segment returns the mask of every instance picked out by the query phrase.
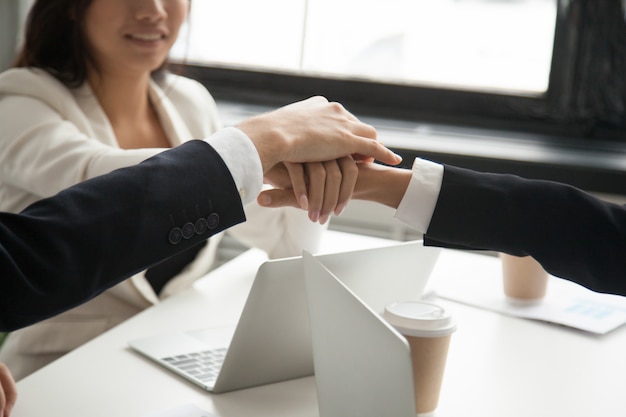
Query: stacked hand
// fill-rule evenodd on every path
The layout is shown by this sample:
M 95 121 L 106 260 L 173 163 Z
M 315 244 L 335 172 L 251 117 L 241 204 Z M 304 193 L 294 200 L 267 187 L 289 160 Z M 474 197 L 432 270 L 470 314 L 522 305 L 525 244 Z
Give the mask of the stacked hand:
M 352 190 L 351 199 L 365 200 L 375 202 L 386 205 L 392 208 L 397 208 L 406 191 L 412 175 L 412 170 L 386 166 L 372 162 L 358 162 L 356 165 L 357 169 L 356 182 Z M 294 192 L 287 186 L 264 191 L 259 195 L 257 200 L 261 206 L 270 207 L 289 207 L 304 208 L 296 198 Z
M 357 179 L 358 170 L 355 162 L 351 155 L 328 161 L 313 163 L 295 163 L 287 162 L 276 165 L 266 175 L 266 182 L 274 186 L 275 190 L 287 191 L 292 201 L 291 205 L 309 211 L 309 218 L 315 222 L 326 223 L 331 213 L 337 215 L 341 214 L 347 203 L 351 199 Z
M 398 164 L 402 159 L 376 140 L 376 130 L 371 126 L 361 122 L 340 104 L 331 102 L 322 97 L 313 97 L 252 118 L 237 126 L 252 139 L 261 158 L 266 181 L 277 188 L 288 192 L 296 206 L 308 210 L 311 220 L 325 223 L 332 213 L 339 214 L 345 207 L 355 189 L 358 173 L 358 164 L 377 160 L 392 165 Z M 268 194 L 261 194 L 259 202 L 263 204 L 262 198 Z

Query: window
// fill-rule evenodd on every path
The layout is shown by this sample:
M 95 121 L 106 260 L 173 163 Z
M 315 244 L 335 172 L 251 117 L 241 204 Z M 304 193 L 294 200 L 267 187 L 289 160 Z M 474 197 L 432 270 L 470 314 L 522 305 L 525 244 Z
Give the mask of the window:
M 525 94 L 543 93 L 547 90 L 555 28 L 556 0 L 231 0 L 227 2 L 199 1 L 193 3 L 188 36 L 183 36 L 177 50 L 177 57 L 205 65 L 222 65 L 313 76 L 380 81 L 397 84 L 429 85 L 474 90 L 514 92 Z
M 183 62 L 183 73 L 204 83 L 219 101 L 238 101 L 272 107 L 318 94 L 340 102 L 362 118 L 370 117 L 376 120 L 375 126 L 401 130 L 402 144 L 392 146 L 409 161 L 414 154 L 471 168 L 567 182 L 592 191 L 626 195 L 626 0 L 332 0 L 194 0 L 187 32 L 176 46 L 174 58 Z M 394 131 L 385 131 L 386 137 L 394 136 Z M 435 139 L 431 133 L 443 128 Z

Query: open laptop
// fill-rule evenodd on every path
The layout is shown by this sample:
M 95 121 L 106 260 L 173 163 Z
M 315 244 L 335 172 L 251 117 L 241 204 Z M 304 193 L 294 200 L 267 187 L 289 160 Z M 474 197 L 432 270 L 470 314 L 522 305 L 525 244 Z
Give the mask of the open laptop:
M 308 300 L 319 410 L 320 417 L 415 417 L 416 409 L 410 347 L 405 339 L 341 281 L 327 268 L 310 254 L 305 251 L 304 256 L 305 278 Z
M 166 334 L 128 342 L 133 349 L 211 392 L 218 393 L 312 375 L 313 371 L 313 358 L 302 256 L 265 261 L 259 268 L 237 325 L 175 334 Z M 423 246 L 422 241 L 411 241 L 383 247 L 320 255 L 315 256 L 375 311 L 382 311 L 387 303 L 400 299 L 416 299 L 420 297 L 440 251 L 436 248 Z

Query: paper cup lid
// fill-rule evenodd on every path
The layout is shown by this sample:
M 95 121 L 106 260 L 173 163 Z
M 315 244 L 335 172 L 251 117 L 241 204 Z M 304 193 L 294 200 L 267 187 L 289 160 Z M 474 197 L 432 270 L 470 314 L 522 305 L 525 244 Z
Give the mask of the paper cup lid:
M 386 306 L 383 315 L 386 320 L 402 334 L 406 336 L 431 337 L 439 337 L 453 333 L 456 329 L 456 325 L 450 314 L 441 306 L 431 303 L 419 301 L 409 301 L 407 302 L 398 302 L 390 304 Z

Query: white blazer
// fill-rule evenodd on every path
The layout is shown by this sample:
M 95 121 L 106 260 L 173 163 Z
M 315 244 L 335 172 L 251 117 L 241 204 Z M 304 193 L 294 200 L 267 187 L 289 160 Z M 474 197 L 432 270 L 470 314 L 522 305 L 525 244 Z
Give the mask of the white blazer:
M 0 211 L 18 212 L 33 202 L 82 181 L 118 168 L 136 164 L 162 150 L 158 149 L 123 150 L 119 147 L 111 125 L 87 83 L 79 88 L 70 90 L 43 70 L 27 69 L 12 69 L 0 74 Z M 160 300 L 187 288 L 210 269 L 222 234 L 212 237 L 193 262 L 167 284 L 158 297 L 142 272 L 86 303 L 56 317 L 12 333 L 7 339 L 0 352 L 0 361 L 7 363 L 17 380 Z M 191 139 L 208 137 L 220 128 L 216 105 L 212 97 L 202 85 L 191 79 L 168 74 L 161 80 L 151 82 L 149 94 L 170 143 L 175 146 Z M 271 258 L 299 255 L 302 249 L 317 250 L 323 227 L 309 221 L 306 212 L 293 209 L 265 209 L 253 202 L 245 207 L 247 222 L 227 231 L 244 244 L 264 249 Z M 110 204 L 125 204 L 121 201 Z

